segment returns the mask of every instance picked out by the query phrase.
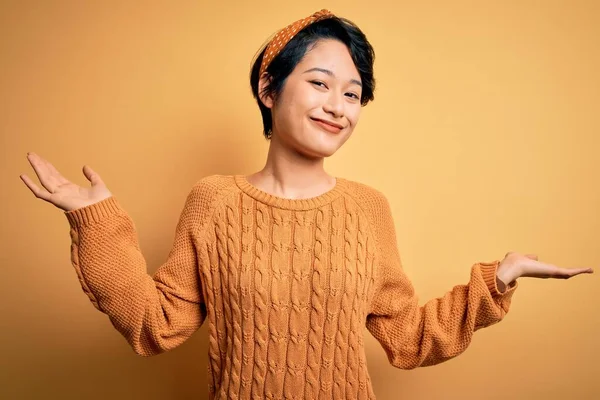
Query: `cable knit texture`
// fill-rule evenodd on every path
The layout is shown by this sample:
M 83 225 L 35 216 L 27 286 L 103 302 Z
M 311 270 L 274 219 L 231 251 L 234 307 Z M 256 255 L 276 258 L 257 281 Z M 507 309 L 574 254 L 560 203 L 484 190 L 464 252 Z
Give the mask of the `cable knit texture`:
M 474 332 L 503 320 L 518 282 L 500 294 L 496 285 L 496 272 L 499 261 L 475 263 L 472 267 L 468 284 L 458 285 L 444 295 L 420 305 L 413 288 L 401 265 L 390 206 L 384 194 L 366 185 L 337 177 L 335 188 L 310 200 L 278 198 L 253 186 L 243 175 L 212 175 L 199 180 L 190 190 L 175 231 L 174 243 L 165 263 L 151 277 L 139 246 L 135 224 L 114 196 L 91 205 L 65 213 L 70 225 L 72 262 L 85 292 L 96 308 L 106 314 L 138 355 L 149 356 L 177 347 L 207 321 L 209 340 L 209 399 L 375 399 L 364 353 L 364 326 L 380 342 L 392 365 L 405 370 L 442 363 L 466 351 Z

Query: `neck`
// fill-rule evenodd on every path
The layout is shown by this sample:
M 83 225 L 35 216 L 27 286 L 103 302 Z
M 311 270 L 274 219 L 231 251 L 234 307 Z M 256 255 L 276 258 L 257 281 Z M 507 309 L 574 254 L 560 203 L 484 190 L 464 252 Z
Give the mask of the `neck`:
M 272 135 L 267 160 L 263 169 L 247 177 L 248 181 L 258 188 L 275 196 L 293 199 L 310 198 L 324 193 L 333 188 L 336 182 L 335 178 L 326 173 L 324 169 L 324 158 L 310 158 L 286 146 L 277 139 L 277 135 Z

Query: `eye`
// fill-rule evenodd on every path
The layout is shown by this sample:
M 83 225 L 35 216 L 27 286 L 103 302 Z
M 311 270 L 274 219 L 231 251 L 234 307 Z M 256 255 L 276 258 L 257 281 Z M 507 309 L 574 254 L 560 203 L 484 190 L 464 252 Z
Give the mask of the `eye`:
M 325 88 L 327 87 L 323 82 L 319 81 L 309 81 L 312 83 L 316 85 L 321 87 L 325 87 Z
M 351 95 L 348 97 L 353 97 L 355 99 L 360 100 L 360 98 L 357 94 L 353 93 L 347 93 L 347 95 Z

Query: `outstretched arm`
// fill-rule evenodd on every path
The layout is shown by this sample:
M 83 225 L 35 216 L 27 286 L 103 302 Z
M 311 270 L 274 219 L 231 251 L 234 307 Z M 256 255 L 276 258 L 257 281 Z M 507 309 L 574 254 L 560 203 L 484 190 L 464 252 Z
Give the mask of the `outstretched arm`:
M 134 222 L 113 196 L 100 202 L 64 213 L 70 222 L 72 263 L 78 275 L 82 287 L 96 308 L 107 314 L 114 326 L 127 340 L 137 354 L 145 356 L 153 355 L 173 348 L 185 341 L 204 321 L 206 314 L 200 279 L 196 245 L 199 233 L 196 217 L 201 206 L 197 189 L 193 189 L 188 196 L 177 226 L 173 245 L 165 263 L 161 265 L 153 276 L 148 275 L 146 261 L 140 250 Z
M 498 289 L 497 272 L 499 261 L 475 264 L 471 270 L 470 281 L 466 284 L 456 286 L 440 298 L 432 299 L 420 307 L 412 284 L 403 270 L 397 246 L 394 223 L 387 198 L 381 196 L 378 201 L 378 212 L 374 218 L 374 230 L 377 236 L 378 246 L 376 290 L 366 322 L 367 328 L 384 348 L 391 364 L 400 369 L 410 369 L 438 364 L 459 355 L 466 350 L 475 331 L 501 321 L 509 309 L 511 298 L 518 286 L 515 279 L 503 293 Z

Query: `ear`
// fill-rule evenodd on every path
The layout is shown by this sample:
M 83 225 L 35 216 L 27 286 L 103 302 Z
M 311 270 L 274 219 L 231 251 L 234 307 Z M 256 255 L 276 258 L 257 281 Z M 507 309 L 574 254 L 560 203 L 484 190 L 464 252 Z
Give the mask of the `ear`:
M 264 72 L 260 78 L 259 80 L 258 89 L 259 96 L 263 104 L 268 108 L 272 108 L 273 104 L 273 96 L 271 95 L 264 95 L 262 94 L 265 87 L 272 81 L 272 77 L 269 76 L 267 72 Z

